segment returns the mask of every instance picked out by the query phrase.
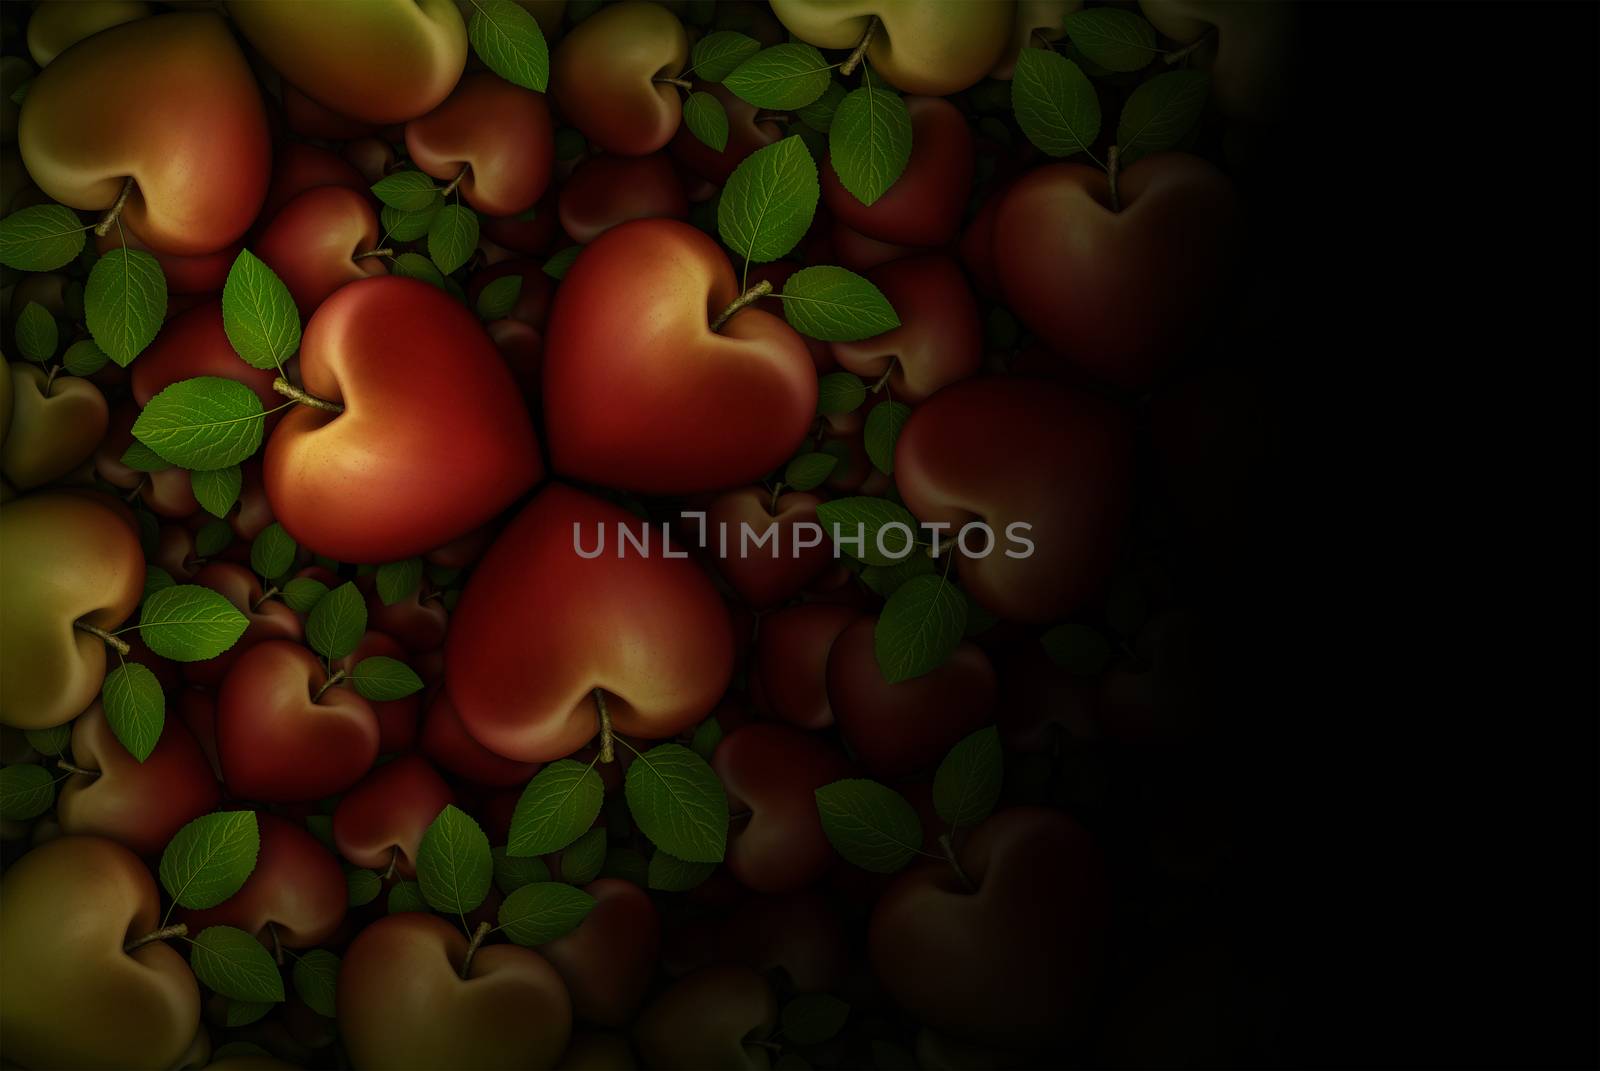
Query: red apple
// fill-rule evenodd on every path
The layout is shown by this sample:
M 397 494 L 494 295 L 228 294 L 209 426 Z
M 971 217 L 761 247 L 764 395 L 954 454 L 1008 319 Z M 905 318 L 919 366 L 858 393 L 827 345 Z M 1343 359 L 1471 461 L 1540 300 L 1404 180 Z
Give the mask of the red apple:
M 465 75 L 448 98 L 431 112 L 406 124 L 406 148 L 420 170 L 448 184 L 468 168 L 457 189 L 471 207 L 490 216 L 513 216 L 533 206 L 549 184 L 554 147 L 550 113 L 543 95 L 512 84 L 487 71 Z
M 656 4 L 631 1 L 602 7 L 569 31 L 551 56 L 550 91 L 564 117 L 605 151 L 622 155 L 644 155 L 664 147 L 680 125 L 681 107 L 678 87 L 656 79 L 679 77 L 688 59 L 689 45 L 683 26 L 671 12 Z
M 948 385 L 976 374 L 982 361 L 983 331 L 974 297 L 955 261 L 943 254 L 895 261 L 868 272 L 868 278 L 880 289 L 898 314 L 902 326 L 871 338 L 854 342 L 834 342 L 831 350 L 840 367 L 876 384 L 887 372 L 886 398 L 914 405 Z
M 711 763 L 727 792 L 731 812 L 748 810 L 751 816 L 734 824 L 730 831 L 725 862 L 731 873 L 745 886 L 759 892 L 786 892 L 801 888 L 822 877 L 836 856 L 823 832 L 815 800 L 816 789 L 849 776 L 850 764 L 840 752 L 821 739 L 785 725 L 760 723 L 745 726 L 721 740 Z
M 429 704 L 422 726 L 420 748 L 429 759 L 453 774 L 481 785 L 500 787 L 525 785 L 537 772 L 540 764 L 517 762 L 503 757 L 489 750 L 470 736 L 462 724 L 446 690 L 440 689 Z
M 424 833 L 443 809 L 455 802 L 452 791 L 426 761 L 415 755 L 405 755 L 378 766 L 343 797 L 333 815 L 333 836 L 341 856 L 357 866 L 380 870 L 392 868 L 404 878 L 415 878 L 417 854 Z
M 231 648 L 214 658 L 185 664 L 183 668 L 185 678 L 190 684 L 211 687 L 219 685 L 246 650 L 256 644 L 271 639 L 299 642 L 303 637 L 303 627 L 300 618 L 284 603 L 263 597 L 261 582 L 247 567 L 228 562 L 211 562 L 197 570 L 190 581 L 222 594 L 249 622 L 244 633 Z
M 309 316 L 338 288 L 355 280 L 388 273 L 383 257 L 362 255 L 376 250 L 381 234 L 378 217 L 365 193 L 340 185 L 318 185 L 299 193 L 282 206 L 256 240 L 252 250 L 286 285 L 302 316 Z
M 509 258 L 475 272 L 469 282 L 466 290 L 469 303 L 475 307 L 484 288 L 493 281 L 511 275 L 521 276 L 522 282 L 516 301 L 507 316 L 541 330 L 545 325 L 555 289 L 555 283 L 538 262 L 520 258 Z
M 331 940 L 345 917 L 348 897 L 344 875 L 337 859 L 320 841 L 298 824 L 266 813 L 257 813 L 261 847 L 252 874 L 232 897 L 210 909 L 179 911 L 179 919 L 187 924 L 191 935 L 213 925 L 230 925 L 257 936 L 269 947 L 310 948 Z
M 259 223 L 268 223 L 285 204 L 307 190 L 324 185 L 340 186 L 366 194 L 375 178 L 369 181 L 347 161 L 329 150 L 298 142 L 289 142 L 278 147 L 275 156 L 272 177 L 259 217 Z
M 835 639 L 862 614 L 853 607 L 826 603 L 806 603 L 771 613 L 762 619 L 750 670 L 750 690 L 758 708 L 772 717 L 805 730 L 824 730 L 835 723 L 827 692 L 827 662 Z
M 587 244 L 615 225 L 632 219 L 663 218 L 687 220 L 688 202 L 680 179 L 669 158 L 662 152 L 637 157 L 598 155 L 580 163 L 560 193 L 558 203 L 559 218 L 564 231 L 577 243 Z
M 409 749 L 417 737 L 419 719 L 422 707 L 422 698 L 419 693 L 392 700 L 373 700 L 369 701 L 379 726 L 379 754 L 388 754 Z M 408 652 L 401 644 L 383 632 L 368 630 L 351 654 L 333 664 L 333 670 L 353 673 L 362 660 L 372 657 L 386 657 L 402 662 L 410 661 Z
M 234 242 L 214 252 L 190 255 L 174 254 L 153 249 L 129 228 L 112 227 L 105 235 L 94 238 L 96 252 L 102 255 L 114 249 L 125 248 L 150 253 L 156 260 L 167 282 L 169 296 L 168 311 L 169 319 L 177 310 L 177 298 L 219 293 L 225 284 L 228 273 L 243 246 L 242 242 Z
M 942 246 L 950 242 L 958 232 L 972 184 L 974 159 L 972 135 L 962 114 L 951 102 L 939 97 L 909 97 L 906 101 L 913 125 L 912 152 L 905 170 L 890 188 L 870 206 L 863 204 L 841 184 L 830 160 L 819 168 L 823 201 L 838 221 L 867 237 L 883 242 L 920 247 Z
M 574 1017 L 600 1026 L 623 1027 L 633 1020 L 654 976 L 660 940 L 660 919 L 650 895 L 630 881 L 604 877 L 585 886 L 584 891 L 598 901 L 576 930 L 540 947 L 540 951 L 561 975 L 571 997 Z
M 731 491 L 716 497 L 706 509 L 706 536 L 716 567 L 733 588 L 755 609 L 764 609 L 789 600 L 833 563 L 833 549 L 825 534 L 817 541 L 820 528 L 816 510 L 822 499 L 808 492 L 787 492 L 775 499 L 767 489 L 757 486 Z M 802 523 L 818 525 L 818 529 L 796 529 Z M 804 542 L 815 544 L 796 550 Z M 722 550 L 724 534 L 727 550 Z
M 226 335 L 220 298 L 213 298 L 173 317 L 164 324 L 155 338 L 132 366 L 130 384 L 134 400 L 142 407 L 165 388 L 182 380 L 203 376 L 210 376 L 232 379 L 249 387 L 261 401 L 265 410 L 275 409 L 285 400 L 271 388 L 276 372 L 253 368 L 238 357 Z M 269 432 L 276 424 L 278 416 L 266 417 Z

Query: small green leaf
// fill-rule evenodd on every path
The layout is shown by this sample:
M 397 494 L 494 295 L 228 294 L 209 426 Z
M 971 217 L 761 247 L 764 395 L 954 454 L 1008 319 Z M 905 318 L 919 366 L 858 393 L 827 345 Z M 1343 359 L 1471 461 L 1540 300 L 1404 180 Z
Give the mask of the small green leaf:
M 783 288 L 783 311 L 790 325 L 801 333 L 822 341 L 854 341 L 873 337 L 899 327 L 901 322 L 893 308 L 879 289 L 868 280 L 841 267 L 823 265 L 805 268 L 788 277 Z
M 347 900 L 350 907 L 364 906 L 376 899 L 382 888 L 382 880 L 378 874 L 370 870 L 354 868 L 348 868 L 345 874 L 347 889 Z
M 939 816 L 952 826 L 973 826 L 989 815 L 999 800 L 1004 774 L 998 730 L 991 726 L 970 735 L 954 746 L 938 767 L 933 786 L 933 802 Z
M 430 260 L 418 253 L 408 252 L 397 256 L 391 264 L 392 274 L 425 282 L 444 290 L 444 277 Z
M 215 657 L 232 647 L 248 626 L 248 619 L 221 594 L 199 585 L 186 584 L 172 587 L 151 594 L 144 602 L 138 626 L 142 640 L 157 655 L 177 661 L 199 661 Z
M 24 734 L 30 746 L 43 755 L 65 755 L 69 746 L 72 733 L 72 722 L 40 730 L 25 730 Z
M 549 276 L 557 280 L 563 279 L 565 275 L 584 247 L 580 245 L 573 245 L 558 251 L 545 262 L 542 269 Z
M 912 145 L 912 124 L 907 107 L 899 95 L 886 89 L 862 87 L 849 93 L 839 104 L 828 133 L 831 164 L 842 185 L 862 204 L 871 206 L 898 180 L 909 162 Z
M 477 301 L 477 310 L 480 317 L 486 321 L 495 320 L 508 316 L 516 304 L 521 292 L 524 280 L 520 273 L 514 273 L 492 280 L 480 291 Z
M 511 856 L 534 856 L 559 851 L 572 843 L 592 826 L 603 804 L 604 788 L 599 774 L 593 769 L 568 758 L 545 765 L 527 785 L 514 810 L 509 833 L 508 852 Z
M 784 1040 L 795 1045 L 805 1046 L 821 1044 L 834 1038 L 843 1028 L 849 1018 L 850 1006 L 838 998 L 824 992 L 797 995 L 782 1008 L 781 1027 Z
M 297 577 L 284 584 L 280 593 L 285 604 L 296 613 L 303 614 L 309 613 L 329 591 L 328 587 L 319 581 L 308 577 Z
M 367 609 L 360 592 L 353 582 L 346 582 L 333 590 L 318 601 L 309 614 L 306 625 L 306 640 L 314 650 L 331 660 L 343 658 L 351 653 L 359 643 L 366 630 L 367 620 Z
M 861 496 L 833 500 L 818 506 L 818 520 L 840 549 L 868 565 L 885 566 L 893 565 L 911 555 L 915 548 L 917 528 L 916 518 L 902 506 L 883 499 Z
M 301 332 L 297 307 L 287 287 L 267 265 L 248 250 L 241 250 L 230 269 L 223 289 L 222 306 L 224 329 L 230 344 L 242 360 L 258 369 L 280 368 L 300 348 Z
M 110 358 L 90 339 L 81 339 L 71 344 L 67 349 L 63 359 L 66 370 L 73 375 L 84 377 L 92 375 L 104 368 Z
M 129 445 L 120 458 L 120 463 L 126 467 L 141 472 L 158 472 L 173 468 L 173 465 L 143 443 L 136 440 Z
M 818 132 L 825 134 L 829 132 L 840 105 L 847 95 L 846 89 L 837 83 L 831 81 L 823 94 L 811 103 L 794 110 L 796 115 L 805 125 Z
M 516 857 L 509 855 L 506 846 L 497 846 L 491 850 L 495 885 L 504 894 L 509 894 L 522 886 L 536 882 L 546 882 L 552 880 L 548 866 L 538 856 Z
M 254 870 L 260 846 L 259 828 L 256 813 L 248 811 L 230 811 L 204 815 L 184 825 L 164 848 L 157 872 L 163 888 L 182 907 L 199 910 L 217 906 L 236 894 Z M 248 995 L 238 994 L 243 999 L 249 999 Z
M 160 329 L 167 310 L 167 285 L 158 261 L 148 252 L 118 248 L 103 254 L 91 269 L 84 297 L 87 326 L 96 343 L 115 363 L 125 367 L 147 347 Z
M 696 138 L 718 152 L 722 152 L 726 149 L 729 133 L 729 121 L 724 106 L 718 98 L 705 91 L 695 91 L 684 100 L 682 111 L 684 124 Z
M 236 464 L 219 469 L 191 471 L 191 486 L 196 499 L 207 512 L 218 518 L 225 517 L 237 501 L 242 488 L 242 473 Z
M 1112 646 L 1099 632 L 1085 625 L 1074 623 L 1065 623 L 1053 627 L 1042 635 L 1040 642 L 1053 662 L 1075 676 L 1093 677 L 1101 674 L 1110 663 L 1114 653 Z
M 546 90 L 549 77 L 549 51 L 542 30 L 530 13 L 510 0 L 473 0 L 468 26 L 468 38 L 476 55 L 496 74 L 507 81 L 526 89 L 542 93 Z
M 498 912 L 498 921 L 501 929 L 512 942 L 525 947 L 541 945 L 570 933 L 578 927 L 597 903 L 595 898 L 569 884 L 553 882 L 539 882 L 521 886 L 507 895 Z
M 438 211 L 429 226 L 427 237 L 428 256 L 444 275 L 448 275 L 464 265 L 477 245 L 479 237 L 479 223 L 476 215 L 471 209 L 458 205 L 448 205 Z
M 694 45 L 691 55 L 691 72 L 701 80 L 719 84 L 730 75 L 740 64 L 760 51 L 761 47 L 759 42 L 745 34 L 733 31 L 718 31 L 705 36 Z
M 935 572 L 934 561 L 928 554 L 915 554 L 895 564 L 887 566 L 868 566 L 861 571 L 860 579 L 871 590 L 882 597 L 887 598 L 907 581 L 917 576 L 930 575 Z
M 877 873 L 894 873 L 905 867 L 922 847 L 922 829 L 915 810 L 904 798 L 886 786 L 865 779 L 847 779 L 824 786 L 814 791 L 825 836 L 841 856 L 858 867 Z
M 1198 71 L 1172 71 L 1157 75 L 1140 85 L 1129 97 L 1122 110 L 1117 133 L 1119 157 L 1123 165 L 1131 164 L 1147 154 L 1179 147 L 1198 121 L 1204 109 L 1210 85 L 1209 75 Z
M 439 188 L 432 177 L 418 170 L 406 170 L 387 175 L 371 186 L 371 191 L 384 205 L 406 213 L 420 213 L 435 207 L 439 200 Z
M 105 676 L 102 689 L 102 700 L 105 717 L 115 736 L 138 762 L 143 763 L 155 748 L 164 729 L 165 711 L 164 693 L 159 682 L 151 670 L 138 662 L 125 662 Z
M 323 949 L 312 949 L 298 955 L 292 974 L 295 990 L 308 1007 L 318 1014 L 330 1018 L 336 1015 L 337 978 L 341 963 L 338 955 Z
M 967 615 L 967 603 L 960 590 L 941 576 L 921 576 L 905 581 L 888 599 L 874 627 L 874 644 L 876 660 L 886 681 L 896 683 L 927 674 L 945 663 L 962 639 Z
M 384 605 L 389 606 L 408 598 L 415 594 L 419 589 L 422 577 L 423 564 L 420 558 L 411 558 L 403 561 L 383 564 L 376 569 L 375 583 L 377 592 Z
M 201 559 L 208 559 L 214 557 L 228 547 L 234 538 L 231 526 L 225 521 L 220 519 L 211 519 L 194 536 L 195 553 Z
M 430 203 L 424 208 L 412 211 L 403 210 L 385 206 L 380 210 L 380 221 L 386 235 L 398 241 L 407 242 L 419 239 L 426 235 L 434 217 L 444 204 L 442 194 L 435 192 Z M 408 254 L 400 254 L 391 265 L 391 269 L 400 259 Z M 418 254 L 409 254 L 416 257 L 427 262 Z
M 703 758 L 678 744 L 662 744 L 639 754 L 625 775 L 625 795 L 635 824 L 658 847 L 687 862 L 720 862 L 724 856 L 728 827 L 728 802 L 720 781 Z
M 172 383 L 149 401 L 133 425 L 133 435 L 174 465 L 192 469 L 215 469 L 237 464 L 254 454 L 261 444 L 264 428 L 264 409 L 256 393 L 241 382 L 216 376 L 203 376 Z
M 1147 20 L 1135 12 L 1107 7 L 1077 10 L 1067 16 L 1064 23 L 1066 33 L 1085 58 L 1110 72 L 1130 72 L 1144 69 L 1158 52 L 1155 30 Z
M 250 551 L 251 568 L 261 577 L 270 580 L 283 576 L 292 566 L 299 547 L 279 522 L 274 522 L 261 531 L 252 543 Z
M 147 600 L 153 593 L 175 586 L 176 582 L 166 570 L 156 566 L 147 566 L 145 582 L 141 601 Z
M 708 718 L 695 729 L 690 746 L 693 751 L 709 763 L 716 748 L 723 738 L 723 731 L 716 717 L 712 716 Z
M 390 890 L 387 902 L 388 914 L 394 914 L 408 912 L 428 912 L 430 909 L 422 892 L 420 883 L 415 881 L 399 881 Z
M 417 861 L 417 875 L 423 897 L 436 911 L 452 914 L 465 914 L 474 910 L 483 902 L 492 881 L 492 859 L 487 837 L 473 819 L 454 805 L 447 805 L 432 822 L 421 840 Z
M 588 831 L 562 851 L 560 861 L 561 880 L 572 885 L 584 885 L 595 879 L 604 863 L 607 846 L 607 833 L 605 828 L 597 827 Z
M 718 229 L 722 240 L 732 249 L 756 263 L 779 259 L 794 249 L 812 223 L 820 193 L 815 164 L 799 136 L 791 136 L 756 151 L 739 164 L 724 186 L 717 211 Z
M 881 403 L 869 412 L 864 431 L 864 445 L 869 458 L 877 469 L 887 475 L 894 475 L 894 451 L 900 433 L 911 414 L 911 408 L 903 403 L 890 401 Z
M 44 767 L 33 764 L 18 764 L 0 768 L 0 819 L 15 821 L 28 821 L 44 813 L 54 802 L 55 778 Z
M 423 682 L 411 668 L 396 659 L 384 656 L 374 656 L 362 660 L 357 664 L 351 676 L 356 691 L 368 700 L 381 702 L 397 700 L 416 693 L 422 690 Z
M 1012 85 L 1013 109 L 1018 123 L 1031 142 L 1048 155 L 1061 158 L 1090 150 L 1099 132 L 1101 112 L 1095 89 L 1078 65 L 1053 51 L 1025 48 L 1019 53 Z
M 189 939 L 192 970 L 198 980 L 221 995 L 239 1001 L 279 1002 L 285 999 L 283 980 L 271 955 L 256 938 L 240 929 L 227 926 L 211 926 Z
M 808 491 L 818 486 L 826 480 L 838 463 L 838 457 L 818 452 L 807 452 L 799 455 L 788 463 L 784 475 L 783 482 L 786 486 L 798 491 Z
M 815 47 L 799 42 L 789 42 L 764 49 L 742 62 L 723 79 L 724 86 L 741 99 L 759 108 L 778 110 L 792 110 L 814 102 L 823 94 L 830 82 L 833 67 Z
M 225 1025 L 230 1028 L 245 1026 L 260 1020 L 277 1005 L 273 1002 L 228 1000 L 225 1013 Z
M 54 318 L 41 304 L 29 301 L 16 320 L 14 330 L 17 346 L 23 357 L 36 363 L 45 363 L 53 357 L 59 340 L 58 328 Z
M 717 864 L 709 862 L 686 862 L 664 851 L 657 851 L 650 859 L 646 876 L 647 888 L 664 892 L 684 892 L 699 886 L 714 873 Z
M 852 412 L 864 403 L 866 395 L 866 386 L 858 376 L 846 371 L 826 374 L 819 380 L 817 412 L 821 414 L 840 414 Z
M 90 227 L 83 224 L 71 210 L 59 204 L 41 204 L 19 209 L 0 221 L 0 264 L 23 271 L 32 272 L 54 271 L 71 263 L 85 247 L 86 234 Z

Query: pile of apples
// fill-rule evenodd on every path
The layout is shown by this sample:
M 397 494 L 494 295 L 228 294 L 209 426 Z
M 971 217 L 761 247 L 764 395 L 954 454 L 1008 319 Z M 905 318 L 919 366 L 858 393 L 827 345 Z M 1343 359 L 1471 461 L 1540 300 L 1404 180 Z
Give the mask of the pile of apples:
M 624 0 L 237 0 L 225 4 L 42 0 L 0 14 L 0 862 L 0 1058 L 18 1067 L 684 1068 L 1031 1067 L 1191 1058 L 1192 1002 L 1224 986 L 1227 970 L 1204 926 L 1162 938 L 1225 853 L 1194 779 L 1163 756 L 1211 730 L 1203 626 L 1185 596 L 1233 534 L 1254 393 L 1225 357 L 1251 320 L 1239 297 L 1248 205 L 1235 186 L 1270 119 L 1287 18 L 1277 5 L 1165 0 L 1083 7 L 1081 0 Z M 972 527 L 1027 533 L 1028 554 L 985 546 Z M 861 522 L 866 543 L 802 536 Z M 741 525 L 773 542 L 741 549 Z

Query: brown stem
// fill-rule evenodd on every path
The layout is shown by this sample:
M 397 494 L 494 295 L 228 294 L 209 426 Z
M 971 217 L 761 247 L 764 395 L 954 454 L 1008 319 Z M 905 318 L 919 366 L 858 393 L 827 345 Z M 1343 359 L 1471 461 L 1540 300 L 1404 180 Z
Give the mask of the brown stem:
M 464 164 L 461 171 L 457 175 L 441 192 L 443 197 L 448 198 L 457 188 L 467 175 L 470 170 L 470 164 Z
M 97 770 L 91 770 L 80 767 L 69 762 L 63 758 L 59 758 L 56 764 L 58 768 L 73 774 L 85 775 L 92 778 L 96 778 L 100 776 L 101 772 Z
M 961 866 L 954 850 L 949 833 L 940 835 L 938 842 L 947 861 L 963 884 L 969 893 L 977 893 L 977 887 Z
M 355 254 L 352 259 L 357 261 L 371 257 L 394 257 L 394 251 L 389 248 L 380 248 L 361 253 Z
M 278 393 L 308 407 L 340 415 L 344 410 L 342 405 L 319 398 L 296 386 L 280 375 L 274 380 L 273 389 Z
M 879 18 L 874 15 L 870 19 L 862 38 L 854 50 L 839 68 L 840 75 L 844 77 L 850 76 L 860 64 L 866 54 L 873 37 L 879 25 Z
M 172 937 L 186 937 L 188 933 L 187 925 L 183 923 L 178 923 L 162 927 L 124 945 L 124 952 L 129 953 L 143 946 Z
M 889 365 L 883 374 L 874 384 L 870 391 L 875 394 L 879 392 L 886 386 L 897 366 L 898 356 L 891 358 Z
M 657 84 L 668 84 L 676 86 L 685 91 L 692 91 L 693 85 L 691 81 L 684 79 L 672 77 L 658 77 L 653 79 L 653 82 Z
M 610 763 L 615 760 L 614 735 L 612 724 L 606 702 L 604 692 L 597 687 L 593 692 L 598 711 L 599 721 L 600 749 L 599 760 L 603 763 Z
M 317 702 L 328 690 L 338 684 L 346 678 L 345 672 L 341 670 L 335 672 L 329 676 L 313 695 L 313 703 Z
M 710 331 L 717 332 L 733 316 L 741 310 L 773 292 L 773 285 L 768 281 L 761 281 L 746 291 L 716 317 L 710 324 Z
M 472 937 L 465 955 L 460 973 L 460 977 L 464 980 L 468 979 L 473 959 L 477 950 L 490 931 L 490 924 L 486 921 L 482 921 L 478 926 Z
M 130 645 L 115 635 L 103 629 L 81 620 L 73 621 L 73 627 L 79 630 L 95 636 L 100 639 L 119 654 L 125 656 L 132 652 Z
M 123 187 L 114 203 L 94 229 L 96 236 L 102 237 L 109 233 L 110 229 L 117 221 L 134 187 L 134 178 L 130 175 L 125 180 Z
M 55 365 L 50 368 L 47 375 L 47 380 L 42 393 L 47 398 L 51 396 L 54 382 L 56 378 L 62 370 L 62 365 Z
M 384 876 L 384 880 L 391 880 L 396 876 L 398 862 L 400 855 L 400 850 L 398 845 L 394 845 L 391 851 L 391 858 Z
M 1164 56 L 1164 62 L 1169 65 L 1174 65 L 1182 61 L 1210 41 L 1216 31 L 1215 27 L 1211 27 L 1199 37 L 1187 45 Z
M 274 953 L 274 958 L 277 965 L 281 967 L 285 964 L 285 954 L 275 924 L 271 922 L 267 922 L 267 928 L 271 936 Z
M 769 515 L 776 516 L 778 511 L 778 503 L 781 491 L 784 485 L 780 479 L 776 484 L 773 490 L 769 510 Z
M 1108 148 L 1107 161 L 1107 178 L 1112 210 L 1120 213 L 1120 196 L 1118 187 L 1119 169 L 1119 151 L 1117 145 L 1113 145 Z
M 146 474 L 140 474 L 140 480 L 123 497 L 124 501 L 131 504 L 138 499 L 147 482 L 148 478 Z
M 252 612 L 257 612 L 263 604 L 274 596 L 280 594 L 280 589 L 274 586 L 266 590 L 261 597 L 252 604 Z

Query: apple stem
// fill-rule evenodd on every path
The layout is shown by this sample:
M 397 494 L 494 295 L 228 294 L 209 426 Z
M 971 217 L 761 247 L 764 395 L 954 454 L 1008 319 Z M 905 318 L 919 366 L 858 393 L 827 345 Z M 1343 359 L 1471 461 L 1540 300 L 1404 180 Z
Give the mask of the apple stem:
M 870 391 L 875 394 L 881 391 L 888 383 L 897 366 L 898 356 L 891 358 L 889 365 L 883 374 L 874 384 Z
M 977 887 L 960 865 L 954 850 L 950 834 L 941 834 L 938 841 L 946 859 L 958 877 L 969 892 L 976 893 Z
M 710 324 L 710 331 L 717 332 L 733 316 L 743 309 L 773 292 L 773 287 L 770 282 L 763 280 L 747 290 L 717 316 Z
M 187 925 L 183 923 L 177 923 L 160 928 L 125 944 L 123 949 L 125 953 L 130 953 L 139 948 L 152 943 L 174 937 L 186 937 L 188 933 Z
M 313 703 L 320 701 L 321 697 L 331 688 L 338 684 L 346 678 L 346 674 L 342 669 L 329 676 L 313 695 Z
M 442 196 L 447 198 L 454 192 L 467 175 L 470 170 L 470 164 L 464 164 L 461 170 L 441 192 Z
M 97 237 L 104 237 L 117 221 L 134 186 L 134 179 L 130 174 L 125 180 L 123 187 L 114 203 L 93 230 Z
M 476 952 L 491 929 L 488 921 L 482 921 L 473 934 L 461 967 L 460 976 L 463 980 L 468 980 L 471 965 Z
M 384 880 L 391 880 L 396 876 L 398 862 L 400 854 L 399 845 L 394 845 L 391 850 L 391 857 L 388 866 L 384 875 Z
M 379 248 L 354 255 L 353 260 L 359 260 L 372 257 L 381 257 L 394 258 L 394 251 L 390 248 Z
M 756 124 L 765 123 L 787 123 L 791 121 L 792 116 L 786 112 L 765 112 L 757 114 L 753 118 L 751 122 Z
M 336 414 L 342 414 L 344 407 L 338 403 L 330 402 L 315 396 L 292 384 L 282 375 L 274 380 L 273 389 L 278 393 L 308 407 Z
M 600 688 L 596 688 L 593 692 L 598 711 L 599 721 L 600 749 L 599 759 L 603 763 L 615 762 L 614 733 L 604 694 Z
M 1119 170 L 1119 151 L 1117 145 L 1111 145 L 1108 150 L 1106 167 L 1111 205 L 1113 212 L 1120 212 L 1121 206 L 1118 186 Z
M 267 928 L 271 936 L 274 953 L 274 958 L 277 965 L 281 967 L 285 964 L 285 959 L 284 950 L 274 923 L 268 921 Z
M 100 771 L 86 769 L 75 765 L 69 762 L 66 759 L 62 758 L 56 762 L 57 767 L 72 774 L 84 775 L 93 778 L 100 776 Z
M 777 517 L 779 497 L 784 485 L 780 479 L 775 485 L 772 494 L 770 506 L 768 511 L 770 515 Z
M 866 29 L 860 41 L 848 58 L 841 64 L 839 69 L 841 76 L 848 77 L 854 72 L 864 58 L 880 22 L 879 17 L 875 15 L 870 18 Z
M 79 630 L 97 637 L 119 654 L 125 656 L 132 652 L 130 645 L 115 635 L 107 631 L 82 620 L 73 621 L 73 627 Z
M 257 612 L 263 604 L 274 596 L 280 594 L 280 589 L 274 586 L 264 592 L 261 597 L 252 604 L 252 612 Z
M 676 86 L 685 91 L 692 91 L 692 82 L 686 79 L 671 77 L 657 77 L 652 80 L 658 84 L 668 84 Z
M 1216 31 L 1215 27 L 1211 27 L 1199 37 L 1185 46 L 1172 52 L 1165 54 L 1164 62 L 1169 65 L 1174 65 L 1182 61 L 1210 41 Z

